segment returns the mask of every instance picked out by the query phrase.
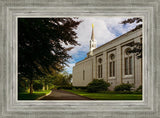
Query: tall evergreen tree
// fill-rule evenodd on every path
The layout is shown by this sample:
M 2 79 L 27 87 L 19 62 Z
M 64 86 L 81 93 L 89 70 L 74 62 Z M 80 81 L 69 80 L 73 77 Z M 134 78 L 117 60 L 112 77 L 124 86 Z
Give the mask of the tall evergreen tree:
M 80 44 L 75 40 L 77 38 L 77 34 L 75 31 L 80 23 L 81 21 L 76 20 L 72 18 L 19 18 L 18 21 L 18 74 L 19 78 L 24 77 L 28 78 L 30 81 L 30 93 L 34 92 L 33 91 L 33 79 L 37 78 L 39 76 L 43 76 L 49 73 L 52 73 L 52 70 L 60 71 L 66 65 L 68 65 L 66 63 L 71 56 L 66 52 L 70 50 L 74 47 L 66 48 L 65 48 L 64 44 L 67 45 L 71 45 L 75 46 Z

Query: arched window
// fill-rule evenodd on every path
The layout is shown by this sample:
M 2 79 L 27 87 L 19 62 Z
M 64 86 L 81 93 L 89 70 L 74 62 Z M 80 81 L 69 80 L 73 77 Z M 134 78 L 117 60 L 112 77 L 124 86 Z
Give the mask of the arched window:
M 109 76 L 111 77 L 115 77 L 115 55 L 113 54 L 111 54 L 109 58 Z
M 125 70 L 124 68 L 125 74 L 126 75 L 132 75 L 132 64 L 133 58 L 130 52 L 128 52 L 132 49 L 128 48 L 125 50 L 124 66 Z
M 102 78 L 102 70 L 103 72 L 102 67 L 102 59 L 100 57 L 98 60 L 98 78 Z

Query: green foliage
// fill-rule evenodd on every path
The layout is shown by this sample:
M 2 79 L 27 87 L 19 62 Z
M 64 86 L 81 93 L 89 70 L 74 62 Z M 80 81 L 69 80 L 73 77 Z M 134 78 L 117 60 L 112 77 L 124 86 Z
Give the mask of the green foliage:
M 25 86 L 24 86 L 20 84 L 19 84 L 18 88 L 18 92 L 25 92 L 26 90 Z
M 77 34 L 75 30 L 78 26 L 80 23 L 80 21 L 72 19 L 73 18 L 19 18 L 18 21 L 18 62 L 19 60 L 18 67 L 18 71 L 19 76 L 24 76 L 30 79 L 32 79 L 37 75 L 46 75 L 46 73 L 51 73 L 51 67 L 55 70 L 61 70 L 62 66 L 63 65 L 67 65 L 66 63 L 71 56 L 66 52 L 72 49 L 73 48 L 66 48 L 61 44 L 63 43 L 66 45 L 78 45 L 78 43 L 75 39 L 77 38 Z
M 141 85 L 135 90 L 138 92 L 142 92 L 142 85 Z
M 75 86 L 71 88 L 75 89 L 86 90 L 88 88 L 85 86 Z
M 51 92 L 51 90 L 46 90 L 44 91 L 34 91 L 33 94 L 31 94 L 27 92 L 19 92 L 18 95 L 18 100 L 35 100 L 40 97 L 45 95 Z
M 128 50 L 128 53 L 134 53 L 137 58 L 138 59 L 142 58 L 142 40 L 141 38 L 141 42 L 132 42 L 125 45 L 128 46 L 132 47 L 132 49 Z
M 27 79 L 25 78 L 18 78 L 18 92 L 25 92 L 28 88 L 28 84 L 29 84 Z
M 55 78 L 55 76 L 53 75 L 48 75 L 44 77 L 41 77 L 40 79 L 41 83 L 42 83 L 45 90 L 49 89 L 53 89 L 54 88 L 53 81 Z
M 72 87 L 71 82 L 72 75 L 65 72 L 64 73 L 60 73 L 56 75 L 53 81 L 53 84 L 57 86 L 57 88 L 70 87 Z
M 37 91 L 42 90 L 43 86 L 44 85 L 40 82 L 42 81 L 34 81 L 33 88 L 36 92 Z
M 87 91 L 89 92 L 93 92 L 106 91 L 110 85 L 110 84 L 106 82 L 102 79 L 95 79 L 87 85 Z
M 132 53 L 136 55 L 137 59 L 141 59 L 142 57 L 142 39 L 140 39 L 140 42 L 132 42 L 128 44 L 125 45 L 128 46 L 132 47 L 132 49 L 128 52 L 131 53 Z M 143 22 L 142 18 L 134 17 L 136 18 L 130 18 L 123 21 L 120 23 L 125 25 L 128 24 L 137 23 L 136 27 L 131 31 L 134 31 L 138 29 L 142 28 L 142 22 Z
M 121 22 L 121 24 L 125 24 L 123 25 L 130 23 L 128 24 L 136 23 L 138 24 L 134 29 L 135 30 L 143 27 L 142 26 L 142 25 L 141 21 L 142 23 L 142 18 L 134 17 L 136 18 L 130 18 Z M 137 23 L 141 23 L 141 24 L 139 24 Z
M 114 90 L 115 91 L 131 91 L 131 89 L 132 85 L 127 83 L 126 84 L 124 83 L 122 84 L 121 84 L 115 87 Z
M 26 79 L 27 77 L 30 82 L 30 89 L 32 92 L 32 87 L 33 85 L 32 80 L 36 80 L 39 77 L 43 77 L 49 74 L 53 74 L 53 71 L 58 71 L 58 72 L 62 71 L 65 65 L 67 65 L 68 59 L 72 58 L 71 57 L 67 52 L 73 48 L 73 47 L 66 48 L 63 44 L 67 45 L 71 45 L 74 46 L 79 45 L 77 41 L 75 39 L 77 38 L 77 34 L 75 31 L 80 23 L 81 21 L 76 20 L 73 18 L 18 18 L 18 78 L 25 77 Z

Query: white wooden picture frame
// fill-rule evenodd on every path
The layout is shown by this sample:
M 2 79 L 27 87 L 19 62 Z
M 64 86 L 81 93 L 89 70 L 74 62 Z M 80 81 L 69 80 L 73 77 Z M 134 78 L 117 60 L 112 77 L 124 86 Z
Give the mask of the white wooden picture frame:
M 84 117 L 88 118 L 92 117 L 97 118 L 150 118 L 156 118 L 160 117 L 160 97 L 159 99 L 160 91 L 160 54 L 159 52 L 160 48 L 159 43 L 160 45 L 160 1 L 158 0 L 91 0 L 26 0 L 0 0 L 0 67 L 0 118 L 40 118 L 44 117 L 49 118 L 80 118 Z M 114 101 L 110 100 L 84 101 L 72 100 L 74 101 L 18 101 L 17 98 L 17 66 L 18 62 L 17 57 L 18 55 L 17 50 L 17 18 L 20 17 L 64 17 L 64 16 L 68 17 L 79 16 L 139 16 L 143 18 L 143 85 L 143 101 L 137 101 L 136 100 L 130 101 Z

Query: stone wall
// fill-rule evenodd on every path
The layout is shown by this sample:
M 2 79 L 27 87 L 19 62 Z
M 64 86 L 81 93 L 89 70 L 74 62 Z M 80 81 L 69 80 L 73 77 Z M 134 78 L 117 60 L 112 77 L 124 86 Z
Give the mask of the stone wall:
M 81 62 L 80 62 L 73 67 L 73 83 L 72 81 L 73 86 L 87 86 L 89 82 L 91 82 L 93 78 L 93 59 L 91 58 L 87 58 L 89 59 L 86 59 Z

